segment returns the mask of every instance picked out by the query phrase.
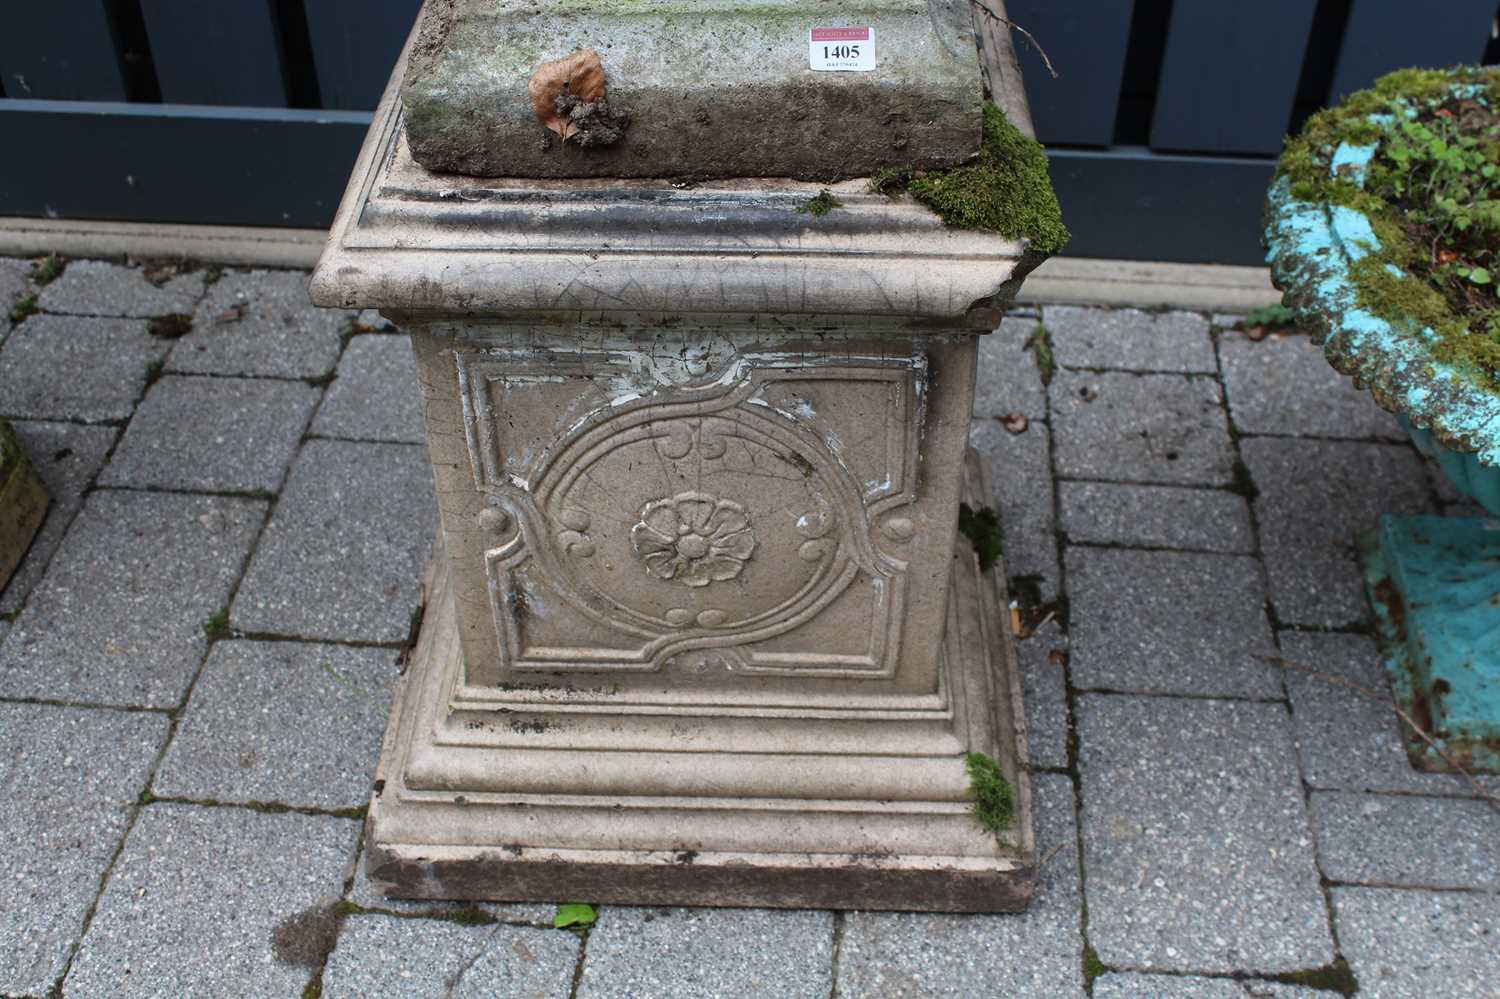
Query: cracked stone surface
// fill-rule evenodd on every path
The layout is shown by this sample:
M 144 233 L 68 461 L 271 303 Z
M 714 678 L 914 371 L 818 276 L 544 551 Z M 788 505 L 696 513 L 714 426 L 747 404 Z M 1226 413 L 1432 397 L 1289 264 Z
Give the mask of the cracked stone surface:
M 94 478 L 119 433 L 113 427 L 93 427 L 64 422 L 36 421 L 15 421 L 12 426 L 29 458 L 45 484 L 51 501 L 45 520 L 9 582 L 0 593 L 0 614 L 14 613 L 19 610 L 30 591 L 41 577 L 83 501 L 84 490 Z
M 200 272 L 177 275 L 158 285 L 147 280 L 141 268 L 100 261 L 78 260 L 69 262 L 61 275 L 43 289 L 39 297 L 39 305 L 45 312 L 63 314 L 147 318 L 168 315 L 191 315 L 204 291 L 204 275 Z
M 365 805 L 398 671 L 394 650 L 292 642 L 222 641 L 214 644 L 153 785 L 156 796 L 232 802 L 272 802 L 333 810 Z
M 1155 971 L 1278 973 L 1329 964 L 1334 954 L 1286 709 L 1281 704 L 1084 694 L 1078 701 L 1085 869 L 1090 939 L 1105 965 Z
M 81 937 L 85 921 L 169 727 L 165 715 L 0 703 L 0 786 L 5 787 L 10 805 L 0 813 L 0 863 L 8 875 L 0 883 L 0 991 L 7 995 L 44 995 L 64 973 L 68 956 Z
M 568 999 L 580 945 L 579 938 L 570 932 L 501 925 L 467 925 L 430 919 L 413 919 L 382 915 L 351 915 L 329 960 L 323 981 L 323 999 L 490 999 L 503 986 L 503 994 L 531 999 Z
M 148 707 L 176 707 L 181 701 L 206 649 L 205 622 L 224 607 L 265 515 L 266 503 L 256 500 L 108 490 L 91 494 L 0 650 L 0 696 Z
M 144 808 L 116 861 L 87 934 L 63 986 L 69 996 L 155 999 L 166 982 L 176 996 L 298 996 L 333 945 L 337 927 L 332 911 L 351 866 L 359 823 L 341 818 L 159 803 Z
M 165 376 L 151 387 L 130 423 L 118 449 L 101 478 L 102 485 L 192 491 L 275 493 L 280 487 L 299 441 L 321 391 L 298 382 L 265 379 Z
M 618 996 L 709 996 L 750 999 L 770 994 L 789 999 L 824 999 L 830 992 L 833 915 L 823 911 L 746 909 L 700 909 L 610 906 L 603 908 L 589 939 L 588 956 L 578 990 L 579 999 L 611 999 Z
M 66 420 L 94 423 L 124 420 L 130 416 L 145 387 L 150 370 L 165 356 L 168 344 L 148 334 L 146 321 L 38 315 L 26 319 L 0 346 L 0 415 L 20 418 Z
M 1063 775 L 1037 775 L 1034 783 L 1038 855 L 1052 857 L 1042 869 L 1034 898 L 1026 912 L 1018 915 L 972 915 L 854 912 L 846 915 L 840 951 L 838 995 L 871 999 L 971 999 L 982 982 L 984 993 L 1015 999 L 1080 999 L 1084 997 L 1079 907 L 1079 875 L 1072 781 Z
M 1100 373 L 1060 370 L 1049 386 L 1058 474 L 1068 478 L 1175 484 L 1226 485 L 1233 481 L 1233 457 L 1219 383 L 1211 378 L 1115 372 Z
M 1050 333 L 1057 362 L 1064 367 L 1099 368 L 1127 370 L 1216 373 L 1217 367 L 1207 319 L 1198 313 L 1180 312 L 1149 313 L 1134 309 L 1087 308 L 1070 306 L 1046 306 L 1042 320 Z

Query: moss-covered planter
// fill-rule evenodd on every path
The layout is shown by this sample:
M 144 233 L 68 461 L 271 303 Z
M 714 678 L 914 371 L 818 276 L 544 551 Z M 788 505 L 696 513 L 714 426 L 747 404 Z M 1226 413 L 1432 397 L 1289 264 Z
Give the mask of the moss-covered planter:
M 1385 78 L 1376 88 L 1351 97 L 1342 107 L 1315 117 L 1304 134 L 1290 143 L 1269 194 L 1266 236 L 1273 279 L 1302 324 L 1320 341 L 1332 366 L 1365 384 L 1382 407 L 1402 417 L 1424 452 L 1451 455 L 1440 460 L 1455 486 L 1500 516 L 1500 332 L 1487 335 L 1465 328 L 1440 297 L 1413 274 L 1413 254 L 1422 251 L 1408 245 L 1400 214 L 1368 191 L 1372 162 L 1404 121 L 1457 95 L 1500 108 L 1500 71 L 1489 69 L 1435 73 L 1410 71 Z
M 1303 135 L 1290 141 L 1269 194 L 1266 235 L 1273 280 L 1335 368 L 1367 386 L 1378 404 L 1397 415 L 1420 451 L 1435 459 L 1454 486 L 1500 518 L 1500 309 L 1491 287 L 1500 259 L 1500 70 L 1458 70 L 1445 72 L 1403 71 L 1311 120 Z M 1359 541 L 1364 569 L 1394 694 L 1440 749 L 1409 732 L 1408 749 L 1414 763 L 1427 769 L 1500 769 L 1500 524 L 1483 518 L 1388 517 Z

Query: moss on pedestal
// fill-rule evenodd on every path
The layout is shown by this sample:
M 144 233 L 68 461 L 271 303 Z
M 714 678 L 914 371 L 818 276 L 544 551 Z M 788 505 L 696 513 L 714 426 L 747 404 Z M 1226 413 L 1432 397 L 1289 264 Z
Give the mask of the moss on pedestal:
M 994 759 L 981 753 L 968 753 L 965 758 L 966 769 L 969 779 L 975 817 L 986 830 L 997 835 L 1009 830 L 1013 825 L 1015 813 L 1015 801 L 1013 788 Z
M 986 103 L 983 116 L 983 137 L 980 153 L 973 162 L 952 169 L 923 171 L 906 168 L 884 170 L 872 177 L 872 188 L 891 197 L 905 192 L 937 213 L 945 223 L 955 227 L 997 232 L 1009 238 L 1026 240 L 1033 249 L 1050 254 L 1058 253 L 1070 239 L 1049 175 L 1046 155 L 1041 145 L 1018 130 L 995 104 Z

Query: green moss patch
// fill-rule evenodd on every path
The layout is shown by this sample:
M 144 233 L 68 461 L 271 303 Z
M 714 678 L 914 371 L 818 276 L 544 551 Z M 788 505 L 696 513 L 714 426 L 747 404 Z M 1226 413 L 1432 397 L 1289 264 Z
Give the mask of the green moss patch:
M 843 203 L 835 198 L 828 189 L 823 189 L 819 194 L 807 200 L 797 207 L 796 212 L 818 216 L 822 216 L 827 214 L 835 208 L 842 207 Z
M 1437 359 L 1450 364 L 1489 392 L 1500 392 L 1500 144 L 1500 68 L 1459 68 L 1450 70 L 1404 70 L 1382 77 L 1373 88 L 1350 96 L 1341 105 L 1312 116 L 1299 136 L 1289 141 L 1277 168 L 1298 200 L 1345 207 L 1365 215 L 1379 244 L 1362 246 L 1367 254 L 1351 264 L 1350 276 L 1358 306 L 1413 337 L 1429 329 L 1436 338 L 1430 349 Z M 1362 178 L 1330 173 L 1333 155 L 1342 144 L 1376 147 Z
M 1004 549 L 999 517 L 993 508 L 983 507 L 976 511 L 966 503 L 960 503 L 958 530 L 969 539 L 975 551 L 981 572 L 989 572 L 998 560 Z
M 983 138 L 979 155 L 974 162 L 946 170 L 887 169 L 872 177 L 872 188 L 891 197 L 905 192 L 937 213 L 947 225 L 996 232 L 1009 238 L 1026 240 L 1032 248 L 1050 254 L 1059 252 L 1070 238 L 1051 184 L 1045 151 L 1036 141 L 1022 134 L 994 104 L 986 103 L 983 115 Z
M 995 759 L 980 753 L 968 753 L 964 759 L 969 781 L 974 813 L 981 826 L 992 833 L 998 835 L 1010 829 L 1014 821 L 1015 803 L 1014 791 Z

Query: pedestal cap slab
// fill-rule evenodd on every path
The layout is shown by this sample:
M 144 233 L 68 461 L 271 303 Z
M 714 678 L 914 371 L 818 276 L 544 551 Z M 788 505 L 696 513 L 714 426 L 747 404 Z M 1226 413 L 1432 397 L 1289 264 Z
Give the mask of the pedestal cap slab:
M 475 175 L 540 177 L 783 176 L 824 180 L 867 175 L 884 166 L 951 167 L 979 151 L 981 88 L 968 0 L 816 0 L 428 0 L 417 38 L 403 92 L 414 159 L 432 170 Z M 605 69 L 609 107 L 630 117 L 622 138 L 610 145 L 587 147 L 554 138 L 537 120 L 527 86 L 538 66 L 584 49 L 597 50 Z M 859 44 L 875 48 L 869 71 L 820 72 L 810 66 L 809 32 L 816 27 L 869 27 L 874 36 Z

